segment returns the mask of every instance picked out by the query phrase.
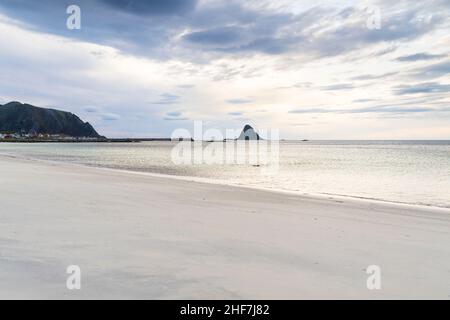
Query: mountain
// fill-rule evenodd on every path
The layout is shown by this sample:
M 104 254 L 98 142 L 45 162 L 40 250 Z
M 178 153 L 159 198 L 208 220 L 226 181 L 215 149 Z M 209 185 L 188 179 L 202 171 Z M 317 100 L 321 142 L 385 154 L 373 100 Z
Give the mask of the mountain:
M 23 104 L 19 102 L 11 102 L 4 105 L 0 105 L 0 132 L 7 133 L 45 134 L 57 134 L 75 137 L 82 137 L 99 138 L 101 137 L 89 123 L 85 123 L 78 117 L 72 113 L 58 110 L 41 108 L 27 104 Z
M 247 125 L 244 126 L 244 128 L 239 137 L 237 140 L 262 140 L 258 134 L 251 126 L 247 124 Z

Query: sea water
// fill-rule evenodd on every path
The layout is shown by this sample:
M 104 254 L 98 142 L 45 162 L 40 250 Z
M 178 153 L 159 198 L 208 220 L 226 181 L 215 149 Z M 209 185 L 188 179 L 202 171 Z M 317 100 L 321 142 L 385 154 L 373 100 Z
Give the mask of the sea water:
M 276 173 L 269 175 L 261 173 L 261 168 L 251 164 L 208 164 L 204 163 L 190 164 L 175 164 L 172 158 L 172 151 L 177 142 L 105 143 L 44 143 L 28 144 L 0 143 L 0 154 L 7 154 L 22 157 L 75 163 L 87 165 L 136 171 L 181 176 L 206 178 L 232 184 L 286 190 L 309 194 L 337 195 L 404 203 L 443 207 L 450 207 L 450 141 L 279 141 L 279 166 Z

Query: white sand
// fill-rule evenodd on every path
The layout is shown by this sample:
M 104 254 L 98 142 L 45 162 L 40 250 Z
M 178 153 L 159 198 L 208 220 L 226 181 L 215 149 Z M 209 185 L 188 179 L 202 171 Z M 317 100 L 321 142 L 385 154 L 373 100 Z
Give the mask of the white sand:
M 251 299 L 354 298 L 368 299 L 390 298 L 429 298 L 448 299 L 450 295 L 450 211 L 346 199 L 318 198 L 156 177 L 109 170 L 23 160 L 0 157 L 0 298 L 133 298 L 148 299 L 193 298 L 222 299 L 237 298 Z M 366 267 L 378 264 L 382 270 L 382 291 L 369 291 L 366 287 Z M 82 270 L 82 291 L 66 290 L 67 265 L 79 265 Z

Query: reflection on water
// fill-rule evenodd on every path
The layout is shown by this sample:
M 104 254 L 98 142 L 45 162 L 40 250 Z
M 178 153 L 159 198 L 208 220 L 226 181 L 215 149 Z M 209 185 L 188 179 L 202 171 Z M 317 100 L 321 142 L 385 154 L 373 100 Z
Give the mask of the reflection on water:
M 89 165 L 183 176 L 190 176 L 224 180 L 229 183 L 297 191 L 304 193 L 316 193 L 342 195 L 418 204 L 450 207 L 450 141 L 321 141 L 299 142 L 281 141 L 279 147 L 279 168 L 276 175 L 263 175 L 259 167 L 249 164 L 191 164 L 175 165 L 171 159 L 171 152 L 176 142 L 153 142 L 113 144 L 102 143 L 70 144 L 0 144 L 0 153 L 17 155 L 26 157 L 77 163 Z

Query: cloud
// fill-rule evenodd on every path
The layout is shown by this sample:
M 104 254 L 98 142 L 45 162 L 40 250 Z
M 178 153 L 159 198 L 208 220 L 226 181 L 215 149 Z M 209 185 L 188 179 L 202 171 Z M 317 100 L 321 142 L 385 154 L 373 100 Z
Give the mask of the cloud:
M 362 103 L 371 102 L 378 101 L 375 99 L 370 99 L 364 98 L 366 99 L 358 99 L 351 101 L 354 103 Z
M 297 88 L 304 89 L 306 88 L 307 89 L 312 88 L 314 84 L 311 82 L 300 82 L 293 85 L 285 86 L 281 86 L 274 89 L 280 90 L 289 89 Z
M 1 0 L 0 5 L 0 12 L 10 17 L 21 21 L 30 29 L 88 42 L 111 46 L 129 54 L 160 59 L 169 59 L 171 54 L 168 44 L 172 42 L 174 37 L 186 27 L 185 16 L 194 11 L 197 1 L 191 0 L 156 0 L 146 1 L 142 0 L 126 1 L 93 1 L 89 0 L 67 1 L 51 0 L 31 1 Z M 71 4 L 77 4 L 81 9 L 81 30 L 70 30 L 66 28 L 66 8 Z
M 350 78 L 353 80 L 363 80 L 361 81 L 369 80 L 373 80 L 380 79 L 392 76 L 398 74 L 398 72 L 388 72 L 390 73 L 386 73 L 377 75 L 369 74 L 365 74 L 357 76 Z
M 419 94 L 428 93 L 441 93 L 450 92 L 450 84 L 442 84 L 434 82 L 430 82 L 426 83 L 422 83 L 411 85 L 400 85 L 393 88 L 393 93 L 397 95 Z
M 334 56 L 360 49 L 373 45 L 383 43 L 406 41 L 411 41 L 420 37 L 432 31 L 445 20 L 445 15 L 436 14 L 428 19 L 421 19 L 420 13 L 416 9 L 411 7 L 401 11 L 393 11 L 392 15 L 385 11 L 384 12 L 382 25 L 380 30 L 374 29 L 362 28 L 361 26 L 366 24 L 368 16 L 362 11 L 355 10 L 349 19 L 338 22 L 339 17 L 330 13 L 322 15 L 322 19 L 327 16 L 328 23 L 324 26 L 322 30 L 317 30 L 317 35 L 311 40 L 307 36 L 308 42 L 302 46 L 302 50 L 310 50 L 322 56 Z M 334 22 L 336 27 L 329 27 Z M 382 51 L 384 55 L 387 52 Z
M 370 30 L 365 27 L 368 15 L 365 10 L 354 7 L 306 7 L 298 12 L 289 12 L 285 10 L 261 6 L 245 1 L 153 0 L 149 1 L 111 0 L 94 1 L 84 0 L 76 1 L 82 11 L 82 28 L 76 32 L 65 29 L 65 10 L 69 2 L 53 0 L 33 1 L 1 0 L 0 9 L 8 15 L 42 31 L 90 42 L 99 43 L 113 46 L 125 52 L 160 59 L 180 58 L 193 61 L 201 58 L 196 53 L 213 58 L 218 58 L 224 55 L 260 54 L 275 55 L 293 54 L 314 57 L 323 57 L 336 56 L 381 43 L 389 43 L 416 39 L 432 31 L 446 19 L 443 12 L 434 13 L 429 19 L 420 19 L 421 12 L 415 7 L 384 13 L 382 30 Z
M 191 89 L 195 87 L 195 85 L 190 84 L 187 84 L 183 85 L 177 85 L 178 88 L 183 89 Z
M 238 99 L 232 99 L 226 100 L 226 103 L 233 104 L 248 104 L 253 102 L 252 100 L 248 99 L 242 99 L 236 98 Z
M 305 108 L 290 110 L 289 113 L 294 114 L 301 114 L 306 113 L 304 114 L 311 113 L 330 113 L 339 112 L 339 110 L 337 110 L 322 108 L 316 107 L 318 108 Z
M 194 10 L 197 4 L 198 0 L 104 0 L 100 1 L 103 2 L 118 10 L 134 13 L 140 15 L 181 15 L 185 14 Z
M 338 84 L 323 86 L 321 88 L 322 90 L 331 91 L 348 90 L 353 89 L 354 87 L 354 85 L 350 83 L 341 83 L 343 84 Z
M 331 108 L 306 108 L 290 110 L 289 113 L 294 114 L 323 114 L 327 113 L 344 114 L 353 114 L 376 113 L 421 113 L 439 111 L 448 111 L 444 109 L 437 109 L 426 107 L 407 107 L 385 106 L 372 106 L 374 107 L 358 108 L 353 109 Z
M 166 116 L 174 117 L 178 117 L 183 113 L 176 111 L 172 112 L 165 113 L 168 115 Z
M 437 78 L 450 74 L 450 60 L 439 63 L 433 64 L 423 67 L 415 69 L 411 74 L 413 77 L 418 78 Z
M 295 84 L 294 87 L 297 88 L 310 88 L 314 85 L 313 84 L 312 82 L 302 82 Z
M 188 118 L 182 115 L 184 114 L 180 111 L 170 111 L 172 112 L 167 112 L 165 118 L 164 116 L 164 120 L 169 121 L 183 121 L 188 120 Z
M 342 10 L 328 7 L 308 9 L 300 14 L 288 14 L 290 13 L 256 11 L 246 14 L 253 17 L 252 24 L 240 23 L 231 16 L 226 26 L 216 26 L 188 34 L 184 37 L 189 41 L 204 45 L 203 49 L 237 54 L 248 52 L 257 52 L 273 55 L 277 55 L 299 50 L 303 53 L 321 56 L 335 56 L 373 44 L 398 40 L 410 40 L 432 31 L 437 24 L 441 23 L 443 19 L 437 15 L 426 21 L 419 20 L 417 11 L 406 11 L 392 15 L 385 15 L 382 30 L 372 30 L 360 26 L 365 26 L 368 16 L 364 10 L 350 9 L 342 16 Z M 242 13 L 247 9 L 235 8 Z M 329 24 L 320 24 L 324 20 L 328 20 Z
M 88 113 L 95 113 L 99 112 L 99 108 L 94 106 L 86 106 L 88 107 L 84 107 L 83 110 Z
M 169 121 L 186 121 L 190 119 L 186 117 L 185 117 L 164 117 L 164 120 Z
M 416 113 L 431 112 L 436 111 L 435 109 L 426 107 L 395 107 L 375 106 L 377 107 L 360 108 L 349 111 L 349 113 Z
M 103 108 L 101 108 L 94 106 L 89 106 L 82 108 L 82 110 L 87 113 L 92 114 L 97 118 L 101 119 L 105 121 L 115 121 L 121 119 L 121 116 L 118 114 L 106 112 L 103 111 Z
M 160 99 L 155 101 L 152 101 L 151 104 L 161 105 L 165 105 L 176 104 L 180 102 L 180 96 L 173 94 L 169 93 L 165 93 L 160 95 Z
M 190 33 L 184 36 L 184 39 L 191 42 L 206 45 L 225 46 L 235 43 L 241 39 L 241 34 L 245 31 L 238 27 L 232 27 L 224 26 L 226 27 L 221 27 L 207 30 L 203 31 L 199 31 Z
M 121 118 L 120 115 L 115 114 L 111 113 L 103 113 L 105 114 L 101 114 L 101 118 L 106 121 L 115 121 L 120 119 Z
M 241 116 L 244 114 L 241 112 L 229 112 L 228 115 L 237 116 Z
M 448 55 L 442 54 L 437 54 L 419 53 L 415 53 L 417 54 L 408 55 L 399 57 L 395 59 L 396 61 L 405 62 L 424 61 L 439 59 L 444 58 Z

